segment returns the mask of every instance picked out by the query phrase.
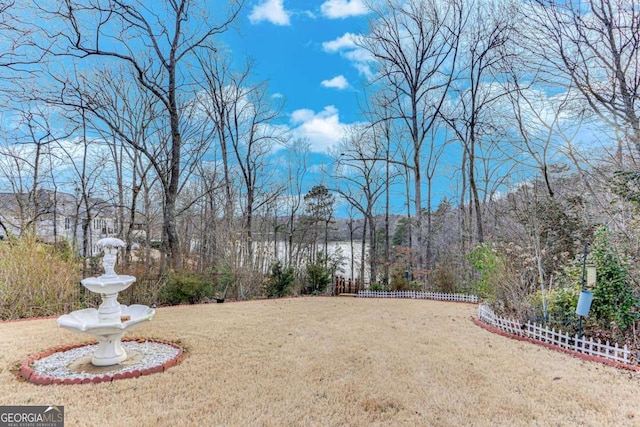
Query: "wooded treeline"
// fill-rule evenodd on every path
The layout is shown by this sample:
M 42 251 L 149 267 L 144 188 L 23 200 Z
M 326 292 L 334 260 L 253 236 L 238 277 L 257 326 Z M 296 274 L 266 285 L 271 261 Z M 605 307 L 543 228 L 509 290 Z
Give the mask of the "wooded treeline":
M 132 243 L 134 225 L 141 215 L 147 228 L 140 242 L 145 250 L 159 241 L 160 260 L 153 260 L 149 249 L 138 255 L 148 270 L 173 271 L 184 269 L 211 275 L 238 299 L 262 294 L 265 276 L 296 274 L 299 291 L 319 291 L 341 260 L 326 256 L 337 203 L 347 206 L 350 240 L 363 242 L 357 275 L 381 287 L 422 287 L 481 291 L 515 313 L 533 315 L 538 306 L 522 297 L 540 292 L 543 316 L 548 316 L 548 296 L 584 248 L 606 233 L 618 259 L 639 257 L 636 214 L 640 137 L 640 5 L 630 0 L 553 1 L 479 0 L 370 1 L 369 29 L 351 38 L 365 64 L 361 101 L 363 121 L 350 128 L 324 168 L 324 181 L 309 183 L 311 145 L 295 138 L 281 122 L 285 107 L 269 94 L 267 83 L 256 79 L 251 62 L 226 49 L 221 41 L 246 6 L 242 0 L 215 3 L 181 0 L 155 2 L 153 11 L 137 0 L 75 0 L 35 2 L 0 1 L 0 76 L 2 83 L 1 179 L 3 191 L 30 195 L 21 210 L 21 225 L 32 224 L 39 215 L 38 189 L 74 193 L 78 224 L 92 223 L 92 200 L 103 197 L 118 207 L 119 236 Z M 628 275 L 637 293 L 635 267 L 630 265 Z M 405 215 L 393 228 L 388 218 L 395 213 Z

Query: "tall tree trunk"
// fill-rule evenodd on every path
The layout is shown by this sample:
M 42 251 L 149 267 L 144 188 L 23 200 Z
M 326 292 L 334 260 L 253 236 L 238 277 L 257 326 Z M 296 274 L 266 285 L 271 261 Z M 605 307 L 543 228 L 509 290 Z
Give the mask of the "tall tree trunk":
M 377 248 L 376 239 L 375 232 L 376 234 L 375 219 L 373 215 L 370 210 L 366 216 L 366 220 L 369 221 L 369 237 L 370 267 L 370 283 L 377 281 Z
M 363 232 L 361 242 L 361 257 L 360 274 L 360 285 L 364 288 L 365 278 L 366 254 L 366 247 L 367 225 L 367 221 L 366 218 L 363 222 Z
M 484 238 L 482 212 L 481 207 L 476 179 L 475 168 L 475 137 L 473 134 L 474 130 L 472 128 L 470 141 L 469 162 L 469 185 L 472 197 L 472 201 L 476 219 L 476 238 L 478 243 L 484 243 Z

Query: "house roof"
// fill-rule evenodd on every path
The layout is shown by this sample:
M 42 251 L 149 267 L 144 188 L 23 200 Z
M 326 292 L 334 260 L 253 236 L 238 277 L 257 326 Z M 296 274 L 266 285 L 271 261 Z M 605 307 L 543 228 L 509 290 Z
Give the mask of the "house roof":
M 66 216 L 74 216 L 76 212 L 80 215 L 84 215 L 86 211 L 85 203 L 77 199 L 75 195 L 63 192 L 58 192 L 46 189 L 37 190 L 39 216 L 40 215 L 52 214 L 55 210 L 58 214 Z M 21 210 L 20 207 L 32 204 L 33 193 L 16 193 L 0 192 L 0 213 L 8 213 L 14 216 L 19 214 Z M 118 206 L 104 199 L 91 197 L 89 200 L 89 208 L 92 212 L 92 216 L 116 216 L 117 212 Z M 141 212 L 136 212 L 137 215 L 143 216 Z M 77 209 L 79 203 L 79 209 Z

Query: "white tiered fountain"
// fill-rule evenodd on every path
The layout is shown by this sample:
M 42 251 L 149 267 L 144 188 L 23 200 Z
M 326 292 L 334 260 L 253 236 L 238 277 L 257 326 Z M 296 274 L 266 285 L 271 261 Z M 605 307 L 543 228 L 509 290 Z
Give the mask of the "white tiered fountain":
M 93 308 L 74 311 L 57 319 L 58 326 L 79 332 L 89 333 L 97 338 L 98 346 L 91 359 L 91 363 L 96 366 L 109 366 L 121 363 L 127 359 L 127 355 L 121 344 L 121 339 L 126 332 L 146 321 L 151 320 L 155 313 L 155 310 L 144 305 L 135 304 L 130 306 L 119 304 L 117 300 L 118 293 L 125 290 L 137 280 L 134 276 L 124 275 L 117 275 L 114 270 L 117 252 L 119 247 L 124 247 L 125 243 L 121 240 L 116 238 L 105 238 L 98 241 L 97 245 L 104 249 L 103 265 L 106 273 L 100 276 L 83 279 L 80 283 L 92 292 L 101 294 L 102 303 L 97 310 Z

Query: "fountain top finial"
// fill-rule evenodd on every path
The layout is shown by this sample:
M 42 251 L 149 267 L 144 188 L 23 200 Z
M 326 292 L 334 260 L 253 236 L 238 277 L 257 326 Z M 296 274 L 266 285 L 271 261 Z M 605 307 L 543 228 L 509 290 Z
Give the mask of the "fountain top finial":
M 125 243 L 121 240 L 117 238 L 104 238 L 95 243 L 97 246 L 102 248 L 104 253 L 103 262 L 103 267 L 105 271 L 104 277 L 116 277 L 117 275 L 114 270 L 114 267 L 116 259 L 116 255 L 119 247 L 125 247 Z
M 112 237 L 106 237 L 108 238 L 103 238 L 97 241 L 96 244 L 97 246 L 102 248 L 125 247 L 125 242 L 120 239 Z

